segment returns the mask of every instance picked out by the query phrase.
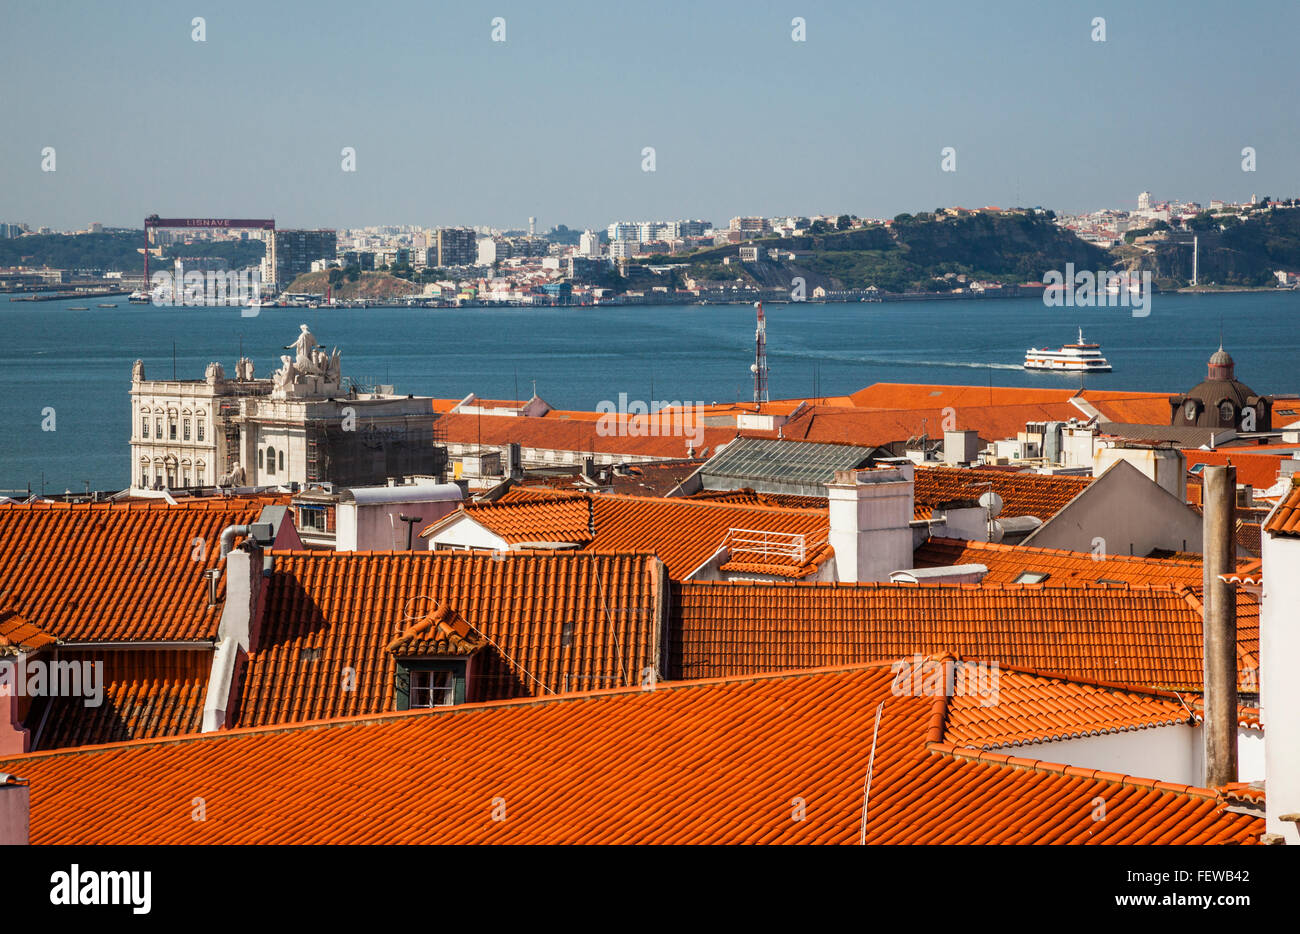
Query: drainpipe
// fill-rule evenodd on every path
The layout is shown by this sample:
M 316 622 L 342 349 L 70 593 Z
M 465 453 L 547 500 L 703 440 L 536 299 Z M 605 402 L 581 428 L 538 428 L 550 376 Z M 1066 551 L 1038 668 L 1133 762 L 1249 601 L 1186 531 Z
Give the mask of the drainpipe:
M 1205 786 L 1211 788 L 1238 781 L 1237 738 L 1238 709 L 1237 679 L 1236 591 L 1220 577 L 1234 572 L 1236 563 L 1235 520 L 1236 472 L 1235 466 L 1210 466 L 1203 473 L 1203 553 L 1204 595 L 1203 644 Z

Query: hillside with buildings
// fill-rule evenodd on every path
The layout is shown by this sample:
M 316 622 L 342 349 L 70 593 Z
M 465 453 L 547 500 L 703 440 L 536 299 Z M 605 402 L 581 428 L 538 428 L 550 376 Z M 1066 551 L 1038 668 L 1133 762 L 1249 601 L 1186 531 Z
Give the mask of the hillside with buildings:
M 738 279 L 767 288 L 788 286 L 793 277 L 802 277 L 810 288 L 847 289 L 877 289 L 887 292 L 951 290 L 958 275 L 970 280 L 994 280 L 1010 284 L 1040 282 L 1045 272 L 1073 262 L 1078 268 L 1100 268 L 1107 265 L 1106 252 L 1054 224 L 1052 213 L 1039 211 L 950 211 L 897 216 L 893 221 L 813 234 L 765 237 L 703 249 L 683 256 L 653 256 L 646 262 L 687 263 L 686 276 L 696 279 L 724 281 Z
M 1164 287 L 1177 287 L 1195 279 L 1199 286 L 1266 287 L 1278 284 L 1277 271 L 1300 271 L 1300 210 L 1274 207 L 1267 210 L 1251 212 L 1243 218 L 1235 213 L 1203 213 L 1195 218 L 1183 229 L 1173 229 L 1164 225 L 1139 233 L 1131 242 L 1116 246 L 1112 252 L 1126 268 L 1135 271 L 1151 271 L 1154 279 Z

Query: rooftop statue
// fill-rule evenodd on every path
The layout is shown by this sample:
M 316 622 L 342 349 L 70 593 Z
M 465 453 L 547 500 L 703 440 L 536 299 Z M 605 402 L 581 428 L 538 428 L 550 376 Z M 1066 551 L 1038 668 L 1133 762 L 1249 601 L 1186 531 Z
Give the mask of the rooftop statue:
M 294 343 L 286 345 L 284 349 L 292 349 L 296 351 L 295 366 L 298 371 L 304 374 L 315 374 L 320 372 L 314 361 L 313 351 L 320 346 L 308 328 L 308 324 L 302 323 L 300 327 L 300 333 Z

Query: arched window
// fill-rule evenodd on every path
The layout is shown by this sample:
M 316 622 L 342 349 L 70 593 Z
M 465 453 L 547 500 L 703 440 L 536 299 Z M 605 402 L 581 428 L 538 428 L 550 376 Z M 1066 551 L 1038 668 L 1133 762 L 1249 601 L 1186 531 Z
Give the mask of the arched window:
M 266 450 L 266 457 L 267 465 L 266 470 L 268 475 L 274 475 L 276 471 L 276 452 L 274 447 L 268 446 Z
M 281 472 L 284 472 L 285 468 L 285 464 L 284 451 L 282 450 L 278 452 L 278 467 Z
M 1233 403 L 1229 400 L 1224 400 L 1219 405 L 1219 414 L 1221 422 L 1230 424 L 1234 422 L 1234 408 Z
M 259 448 L 258 455 L 258 466 L 259 470 L 265 470 L 265 452 Z

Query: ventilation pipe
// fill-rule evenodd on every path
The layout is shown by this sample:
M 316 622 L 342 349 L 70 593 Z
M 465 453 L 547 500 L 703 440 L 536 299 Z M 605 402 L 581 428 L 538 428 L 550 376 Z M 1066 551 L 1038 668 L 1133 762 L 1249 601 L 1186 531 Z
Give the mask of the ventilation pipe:
M 234 525 L 226 527 L 220 534 L 220 553 L 219 560 L 224 560 L 233 548 L 235 538 L 241 535 L 249 537 L 260 546 L 269 545 L 274 541 L 274 530 L 271 523 L 255 523 L 247 525 Z
M 1203 623 L 1204 735 L 1205 787 L 1213 788 L 1238 781 L 1237 738 L 1238 712 L 1237 677 L 1236 590 L 1220 576 L 1231 574 L 1236 566 L 1235 518 L 1236 492 L 1236 468 L 1232 466 L 1210 466 L 1203 473 L 1204 506 L 1203 533 L 1204 617 Z

